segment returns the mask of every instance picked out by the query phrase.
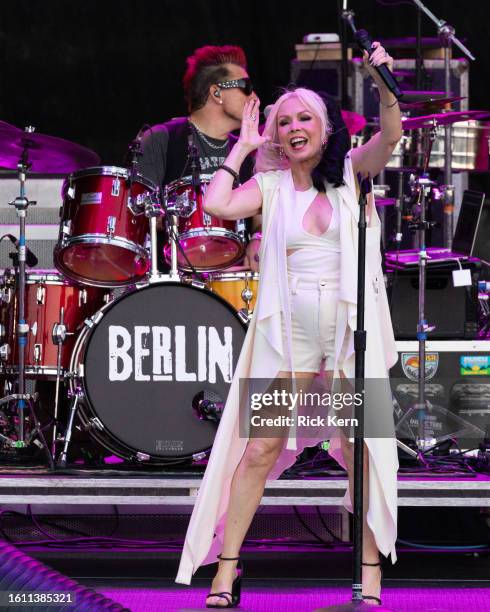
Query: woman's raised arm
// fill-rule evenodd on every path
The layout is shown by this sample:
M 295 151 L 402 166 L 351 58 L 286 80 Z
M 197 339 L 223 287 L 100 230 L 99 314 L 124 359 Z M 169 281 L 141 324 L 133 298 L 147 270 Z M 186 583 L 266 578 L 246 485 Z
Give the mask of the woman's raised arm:
M 389 91 L 374 67 L 385 63 L 391 71 L 393 64 L 393 59 L 378 42 L 373 42 L 374 50 L 370 57 L 365 51 L 363 59 L 366 68 L 378 87 L 380 99 L 380 131 L 376 134 L 365 144 L 357 148 L 352 149 L 351 156 L 355 174 L 359 172 L 364 176 L 369 174 L 373 177 L 379 174 L 387 164 L 396 146 L 402 135 L 402 130 L 400 110 L 396 97 Z

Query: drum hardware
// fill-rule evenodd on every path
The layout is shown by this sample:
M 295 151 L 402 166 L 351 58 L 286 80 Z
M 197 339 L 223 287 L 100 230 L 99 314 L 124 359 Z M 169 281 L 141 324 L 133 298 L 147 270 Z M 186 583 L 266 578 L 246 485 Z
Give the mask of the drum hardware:
M 19 195 L 9 204 L 15 207 L 19 222 L 19 239 L 8 235 L 17 248 L 17 254 L 11 254 L 16 274 L 10 274 L 5 280 L 5 289 L 2 293 L 2 303 L 10 306 L 8 311 L 3 312 L 6 338 L 11 337 L 16 339 L 16 352 L 7 342 L 0 349 L 3 361 L 7 364 L 3 368 L 4 372 L 15 374 L 17 393 L 8 395 L 0 401 L 0 405 L 15 401 L 17 412 L 16 440 L 12 440 L 10 445 L 19 448 L 25 448 L 33 442 L 46 450 L 50 468 L 54 468 L 52 456 L 37 418 L 34 405 L 39 395 L 25 393 L 26 361 L 28 348 L 32 362 L 29 367 L 36 370 L 38 366 L 42 367 L 45 356 L 43 343 L 35 340 L 38 329 L 44 329 L 44 319 L 38 326 L 38 321 L 29 321 L 29 310 L 33 302 L 28 302 L 29 294 L 37 305 L 44 306 L 46 302 L 46 287 L 38 286 L 34 296 L 27 289 L 26 264 L 33 265 L 37 263 L 35 256 L 31 256 L 26 246 L 25 231 L 28 206 L 37 204 L 26 197 L 27 171 L 50 174 L 67 173 L 89 164 L 99 163 L 99 157 L 90 150 L 73 143 L 54 137 L 36 133 L 34 127 L 29 126 L 22 130 L 0 121 L 0 166 L 18 171 Z M 26 406 L 30 412 L 30 432 L 26 437 Z M 15 290 L 10 290 L 9 281 L 13 287 L 15 283 Z M 15 297 L 15 301 L 9 298 Z
M 158 269 L 158 257 L 157 234 L 157 219 L 165 214 L 160 203 L 158 200 L 158 194 L 154 195 L 146 194 L 141 203 L 143 206 L 143 211 L 145 215 L 149 220 L 150 228 L 150 247 L 151 263 L 150 274 L 148 280 L 150 282 L 160 281 L 162 276 Z M 171 273 L 169 277 L 173 278 Z
M 64 322 L 64 307 L 60 306 L 60 317 L 59 322 L 54 324 L 52 331 L 52 337 L 53 343 L 57 345 L 57 363 L 56 372 L 55 395 L 53 421 L 52 444 L 51 451 L 52 457 L 56 457 L 57 432 L 59 401 L 59 392 L 62 373 L 61 363 L 62 347 L 65 342 L 68 335 L 73 335 L 73 332 L 68 332 Z M 87 295 L 85 291 L 85 297 Z
M 17 262 L 18 266 L 18 285 L 17 289 L 18 307 L 18 321 L 17 325 L 18 345 L 18 373 L 17 386 L 19 399 L 17 403 L 18 419 L 18 442 L 25 444 L 24 420 L 25 416 L 25 355 L 26 337 L 29 331 L 29 326 L 25 320 L 26 272 L 26 249 L 25 232 L 27 212 L 29 205 L 35 205 L 36 201 L 29 201 L 26 195 L 26 187 L 27 171 L 33 166 L 29 161 L 29 149 L 35 145 L 32 135 L 36 129 L 32 126 L 27 126 L 21 140 L 22 149 L 17 164 L 19 187 L 19 195 L 9 205 L 14 206 L 19 220 L 19 234 Z
M 67 456 L 69 447 L 71 440 L 74 420 L 78 404 L 83 398 L 83 391 L 78 386 L 72 391 L 68 391 L 68 397 L 72 399 L 67 426 L 63 438 L 59 441 L 63 441 L 63 449 L 56 463 L 57 467 L 65 468 L 67 463 Z
M 455 28 L 444 20 L 438 18 L 419 0 L 413 0 L 417 7 L 425 13 L 435 24 L 437 28 L 438 35 L 444 48 L 444 63 L 445 89 L 447 96 L 451 96 L 451 78 L 450 61 L 452 53 L 452 45 L 456 44 L 463 53 L 471 60 L 475 60 L 475 58 L 468 49 L 455 35 Z M 445 196 L 443 232 L 444 236 L 444 246 L 451 249 L 454 230 L 453 226 L 454 222 L 454 188 L 446 192 Z M 444 133 L 444 182 L 447 186 L 452 184 L 452 154 L 451 147 L 452 143 L 451 126 L 451 122 L 445 124 Z
M 49 468 L 53 471 L 55 467 L 54 462 L 44 435 L 41 425 L 38 420 L 34 407 L 39 397 L 38 393 L 31 394 L 27 393 L 20 394 L 16 393 L 4 397 L 0 399 L 0 406 L 14 401 L 18 403 L 22 401 L 29 409 L 32 426 L 27 439 L 22 439 L 14 440 L 0 433 L 0 441 L 11 448 L 24 449 L 28 447 L 32 443 L 45 450 L 47 457 Z
M 211 290 L 219 295 L 234 306 L 240 319 L 246 324 L 248 324 L 252 315 L 257 295 L 259 275 L 248 270 L 244 270 L 239 268 L 232 271 L 212 273 L 207 276 L 207 285 Z
M 418 281 L 419 285 L 418 296 L 418 314 L 417 335 L 419 346 L 419 362 L 420 366 L 418 370 L 418 395 L 417 402 L 409 409 L 408 414 L 416 412 L 418 420 L 418 431 L 416 444 L 419 449 L 424 451 L 433 446 L 433 439 L 426 437 L 426 421 L 428 404 L 426 400 L 426 394 L 425 383 L 426 379 L 425 362 L 427 334 L 436 328 L 428 324 L 425 318 L 426 274 L 427 253 L 426 248 L 426 232 L 434 223 L 426 221 L 426 210 L 427 200 L 431 191 L 436 184 L 427 176 L 433 142 L 435 141 L 438 118 L 434 117 L 429 127 L 427 137 L 425 138 L 426 148 L 423 156 L 424 161 L 421 174 L 411 177 L 411 189 L 416 198 L 417 220 L 409 224 L 410 229 L 415 230 L 418 234 Z
M 218 423 L 221 419 L 225 404 L 223 401 L 215 401 L 205 398 L 206 392 L 200 392 L 195 397 L 192 402 L 193 409 L 197 417 L 202 420 L 212 421 Z
M 110 241 L 111 240 L 112 240 L 114 236 L 115 227 L 116 225 L 116 217 L 114 216 L 107 216 L 107 221 L 106 234 Z

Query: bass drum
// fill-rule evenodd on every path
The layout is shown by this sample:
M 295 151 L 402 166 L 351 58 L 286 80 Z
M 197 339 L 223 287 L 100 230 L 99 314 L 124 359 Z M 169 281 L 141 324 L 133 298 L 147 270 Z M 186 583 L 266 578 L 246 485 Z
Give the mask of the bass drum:
M 176 282 L 146 285 L 131 293 L 127 293 L 103 308 L 88 321 L 75 346 L 71 366 L 74 377 L 70 384 L 74 393 L 82 391 L 82 400 L 79 415 L 83 425 L 100 444 L 121 458 L 134 462 L 168 464 L 192 458 L 212 447 L 217 427 L 217 415 L 224 404 L 247 329 L 231 305 L 207 290 Z

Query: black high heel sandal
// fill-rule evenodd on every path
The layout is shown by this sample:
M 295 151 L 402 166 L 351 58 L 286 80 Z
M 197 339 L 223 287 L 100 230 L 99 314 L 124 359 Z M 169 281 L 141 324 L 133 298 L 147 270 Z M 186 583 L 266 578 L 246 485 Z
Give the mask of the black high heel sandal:
M 239 606 L 241 595 L 241 582 L 243 571 L 243 565 L 241 562 L 240 557 L 228 558 L 230 557 L 224 557 L 220 554 L 216 556 L 223 561 L 238 561 L 237 568 L 239 572 L 232 584 L 232 588 L 231 592 L 218 592 L 214 593 L 210 592 L 206 597 L 207 600 L 210 597 L 219 597 L 223 599 L 227 602 L 227 605 L 209 604 L 206 603 L 206 607 L 209 608 L 220 609 L 233 608 Z
M 363 595 L 362 598 L 364 600 L 372 600 L 376 601 L 379 606 L 382 606 L 382 602 L 380 598 L 375 596 L 369 595 Z M 381 562 L 375 563 L 368 563 L 362 562 L 362 565 L 365 566 L 375 567 L 378 566 L 380 567 L 381 579 L 382 580 L 383 571 L 382 570 L 382 566 Z

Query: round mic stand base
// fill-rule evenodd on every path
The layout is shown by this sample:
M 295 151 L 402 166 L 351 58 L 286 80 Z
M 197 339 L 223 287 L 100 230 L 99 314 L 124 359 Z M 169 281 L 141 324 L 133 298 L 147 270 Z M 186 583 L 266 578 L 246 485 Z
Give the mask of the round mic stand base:
M 375 605 L 374 606 L 366 603 L 363 600 L 358 602 L 352 602 L 335 605 L 321 608 L 315 610 L 314 612 L 346 612 L 350 611 L 363 612 L 374 611 L 372 610 L 380 611 L 391 612 L 390 609 L 383 606 Z

